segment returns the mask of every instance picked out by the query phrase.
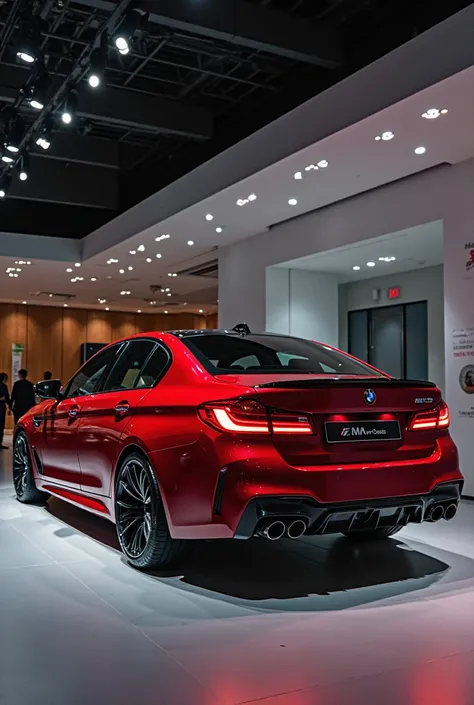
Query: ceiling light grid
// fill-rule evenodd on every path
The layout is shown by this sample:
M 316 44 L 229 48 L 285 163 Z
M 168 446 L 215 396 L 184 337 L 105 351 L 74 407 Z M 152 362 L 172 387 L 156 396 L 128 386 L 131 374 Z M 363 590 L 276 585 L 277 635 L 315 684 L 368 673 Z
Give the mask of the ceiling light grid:
M 307 174 L 309 174 L 312 172 L 316 172 L 329 166 L 329 162 L 324 159 L 316 163 L 312 163 L 304 167 L 304 171 L 297 171 L 294 175 L 294 180 L 303 180 Z

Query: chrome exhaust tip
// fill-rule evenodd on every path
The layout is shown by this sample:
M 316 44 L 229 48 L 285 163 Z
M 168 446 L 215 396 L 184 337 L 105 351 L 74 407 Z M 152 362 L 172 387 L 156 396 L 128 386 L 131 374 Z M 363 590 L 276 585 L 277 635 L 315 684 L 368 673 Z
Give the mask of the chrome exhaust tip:
M 267 525 L 261 528 L 257 533 L 258 535 L 271 541 L 275 541 L 281 538 L 285 534 L 286 528 L 285 524 L 281 520 L 277 520 L 267 524 Z
M 299 538 L 306 532 L 307 526 L 305 520 L 299 519 L 291 522 L 288 526 L 287 531 L 287 535 L 290 539 L 295 540 Z
M 444 515 L 444 519 L 448 521 L 454 518 L 457 512 L 457 505 L 455 504 L 449 504 L 445 510 Z
M 429 515 L 429 521 L 433 522 L 437 522 L 443 518 L 445 514 L 444 509 L 441 505 L 436 505 L 431 511 Z

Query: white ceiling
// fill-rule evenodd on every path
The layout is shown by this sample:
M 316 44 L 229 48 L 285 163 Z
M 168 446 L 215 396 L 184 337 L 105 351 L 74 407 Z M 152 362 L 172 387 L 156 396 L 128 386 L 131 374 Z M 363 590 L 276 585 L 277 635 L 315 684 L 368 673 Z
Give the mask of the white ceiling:
M 443 223 L 439 221 L 418 226 L 399 232 L 393 233 L 345 247 L 283 263 L 279 267 L 308 270 L 316 272 L 336 274 L 340 283 L 364 280 L 443 264 Z M 390 262 L 385 262 L 378 258 L 396 258 Z M 375 262 L 375 267 L 368 267 L 367 262 Z M 352 268 L 356 266 L 361 268 L 356 271 Z
M 195 277 L 167 277 L 170 273 L 217 257 L 216 249 L 262 232 L 271 226 L 366 191 L 444 163 L 453 164 L 474 156 L 474 68 L 457 74 L 301 151 L 153 226 L 139 234 L 82 263 L 78 272 L 71 262 L 54 262 L 36 259 L 17 279 L 9 278 L 4 271 L 16 258 L 0 257 L 0 300 L 19 301 L 30 300 L 33 291 L 51 291 L 75 296 L 75 305 L 98 306 L 98 297 L 105 297 L 110 308 L 152 310 L 144 301 L 151 298 L 150 284 L 172 288 L 172 297 L 154 296 L 160 311 L 170 303 L 192 305 L 194 309 L 210 310 L 216 305 L 217 289 L 215 280 Z M 303 180 L 294 180 L 294 173 L 323 159 L 329 162 L 329 167 L 310 172 Z M 422 114 L 430 108 L 446 108 L 450 112 L 434 120 L 423 119 Z M 376 141 L 375 137 L 387 130 L 393 131 L 396 137 L 389 141 Z M 258 197 L 243 207 L 236 205 L 237 199 L 246 198 L 253 193 Z M 146 250 L 133 256 L 128 252 L 143 244 Z M 428 255 L 417 251 L 412 258 L 427 261 Z M 420 146 L 427 148 L 425 154 L 419 156 L 413 151 Z M 132 291 L 130 297 L 119 296 L 123 289 Z M 172 236 L 157 243 L 156 238 L 168 233 Z M 77 275 L 84 276 L 84 281 L 70 282 Z M 288 204 L 290 197 L 298 200 L 296 207 Z M 119 263 L 107 264 L 110 258 L 118 259 Z M 213 215 L 213 221 L 205 220 L 208 213 Z M 216 227 L 223 227 L 222 233 L 216 233 Z M 338 260 L 342 255 L 327 255 Z M 118 271 L 125 268 L 124 276 Z M 407 244 L 409 239 L 398 242 Z

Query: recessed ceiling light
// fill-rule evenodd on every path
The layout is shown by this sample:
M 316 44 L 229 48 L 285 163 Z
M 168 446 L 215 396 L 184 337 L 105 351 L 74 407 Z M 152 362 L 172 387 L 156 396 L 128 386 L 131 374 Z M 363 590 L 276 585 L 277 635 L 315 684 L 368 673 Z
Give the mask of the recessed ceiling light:
M 422 146 L 418 146 L 420 147 L 415 148 L 414 152 L 418 155 L 422 155 L 426 152 L 426 148 Z
M 219 234 L 223 232 L 223 228 L 219 226 L 219 227 L 216 228 L 216 232 Z
M 305 171 L 308 172 L 315 170 L 318 170 L 318 167 L 314 164 L 310 164 L 305 167 Z
M 109 311 L 110 310 L 109 307 L 105 307 L 105 311 Z
M 146 261 L 147 263 L 151 263 L 152 261 L 152 259 L 151 258 L 147 258 Z
M 255 201 L 257 198 L 256 194 L 253 193 L 248 196 L 248 200 L 251 202 Z
M 436 108 L 431 108 L 426 111 L 426 112 L 422 114 L 422 117 L 426 119 L 435 119 L 443 115 L 448 113 L 448 109 L 444 109 L 440 110 Z
M 214 217 L 212 214 L 208 213 L 205 217 L 207 221 L 212 221 Z
M 359 271 L 360 270 L 360 266 L 356 265 L 357 266 L 353 266 L 353 270 L 355 271 Z
M 125 272 L 125 270 L 124 269 L 120 269 L 119 272 L 120 274 L 124 274 Z
M 133 266 L 128 266 L 128 270 L 131 271 L 133 271 Z
M 295 180 L 299 180 L 303 179 L 303 175 L 301 171 L 294 173 L 294 178 Z
M 371 261 L 367 262 L 367 267 L 375 267 L 375 262 Z
M 91 281 L 94 282 L 98 281 L 97 280 L 97 278 L 95 277 L 91 277 Z
M 137 310 L 137 313 L 140 314 L 143 312 L 141 310 Z
M 67 271 L 69 273 L 70 273 L 74 270 L 71 268 L 67 268 L 66 272 Z
M 377 135 L 375 138 L 376 141 L 389 141 L 395 137 L 394 133 L 390 131 L 386 131 L 381 134 L 382 135 Z
M 53 296 L 53 295 L 51 292 L 49 295 L 49 298 L 52 298 Z
M 329 162 L 326 160 L 322 160 L 318 162 L 317 166 L 320 168 L 326 168 L 329 166 Z
M 297 199 L 293 198 L 290 198 L 288 202 L 289 205 L 293 206 L 297 205 L 298 202 Z
M 133 256 L 136 255 L 136 250 L 131 250 L 130 249 L 129 254 Z
M 163 240 L 168 239 L 171 237 L 170 234 L 162 234 L 162 235 L 155 238 L 155 241 L 159 242 L 159 241 Z
M 161 253 L 157 253 L 156 256 L 156 258 L 160 259 L 161 257 L 162 259 L 162 255 Z
M 199 311 L 200 314 L 203 314 L 204 312 L 201 308 Z
M 168 314 L 168 310 L 164 310 L 164 314 Z
M 165 293 L 170 291 L 170 288 L 168 287 L 164 289 L 161 290 L 164 291 Z
M 187 244 L 188 246 L 192 246 L 194 245 L 194 241 L 192 240 L 188 240 Z
M 172 295 L 171 291 L 170 293 L 167 294 L 168 297 L 171 297 Z
M 74 266 L 78 268 L 81 267 L 81 263 L 75 263 L 75 264 Z
M 27 304 L 27 301 L 22 301 L 22 304 L 25 305 Z
M 137 247 L 137 251 L 142 252 L 146 251 L 145 250 L 145 246 L 142 244 Z

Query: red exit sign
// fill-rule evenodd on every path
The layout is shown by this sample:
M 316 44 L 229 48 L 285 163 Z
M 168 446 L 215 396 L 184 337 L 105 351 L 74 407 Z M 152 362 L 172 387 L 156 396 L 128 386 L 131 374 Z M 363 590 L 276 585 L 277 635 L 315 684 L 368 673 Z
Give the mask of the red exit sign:
M 400 297 L 400 288 L 398 287 L 392 287 L 388 289 L 388 298 L 391 299 L 396 299 Z

